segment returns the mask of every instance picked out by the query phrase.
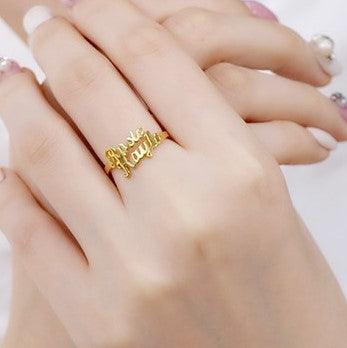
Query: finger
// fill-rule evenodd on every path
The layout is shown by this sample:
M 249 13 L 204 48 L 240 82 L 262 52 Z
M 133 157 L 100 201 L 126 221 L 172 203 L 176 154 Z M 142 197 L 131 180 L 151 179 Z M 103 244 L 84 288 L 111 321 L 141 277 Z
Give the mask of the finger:
M 161 21 L 175 13 L 185 8 L 192 7 L 201 7 L 209 10 L 223 13 L 227 13 L 235 15 L 249 15 L 250 12 L 247 6 L 242 1 L 236 0 L 174 0 L 176 1 L 168 0 L 154 0 L 150 1 L 146 0 L 132 0 L 133 3 L 145 13 L 153 18 L 157 21 Z M 79 0 L 61 0 L 63 4 L 70 7 L 74 5 Z
M 268 21 L 250 16 L 237 17 L 208 11 L 204 9 L 192 8 L 183 10 L 165 21 L 163 25 L 173 33 L 191 55 L 204 69 L 216 63 L 223 61 L 250 68 L 264 70 L 271 70 L 281 75 L 315 85 L 325 85 L 331 77 L 326 74 L 320 65 L 315 52 L 310 44 L 304 40 L 292 30 L 273 21 Z
M 123 205 L 114 186 L 100 168 L 72 130 L 48 104 L 41 94 L 39 87 L 31 73 L 23 71 L 6 78 L 0 85 L 0 111 L 10 134 L 11 161 L 13 166 L 32 189 L 41 193 L 70 230 L 74 232 L 74 237 L 78 240 L 88 258 L 94 251 L 95 243 L 108 243 L 106 235 L 95 230 L 95 221 L 102 221 L 110 226 L 123 220 Z M 104 209 L 95 209 L 95 202 L 105 202 Z M 105 216 L 108 216 L 109 221 L 105 221 Z M 104 211 L 110 209 L 108 213 Z
M 249 122 L 263 122 L 277 120 L 286 120 L 295 122 L 305 127 L 315 127 L 326 131 L 340 141 L 347 140 L 347 123 L 343 118 L 337 106 L 328 98 L 323 95 L 315 88 L 306 84 L 290 80 L 285 78 L 234 66 L 226 63 L 222 63 L 210 68 L 207 72 L 209 76 L 215 83 L 229 102 L 244 119 Z
M 324 160 L 328 157 L 330 152 L 337 143 L 330 139 L 328 144 L 320 137 L 316 138 L 310 131 L 294 122 L 286 121 L 272 121 L 272 122 L 248 124 L 257 137 L 269 152 L 276 160 L 280 165 L 295 164 L 307 164 L 319 162 Z M 325 136 L 329 136 L 327 133 Z
M 111 60 L 131 83 L 143 98 L 158 120 L 177 142 L 186 147 L 199 147 L 205 144 L 215 144 L 216 137 L 212 135 L 214 131 L 229 133 L 231 126 L 236 138 L 245 136 L 239 128 L 245 128 L 237 115 L 231 111 L 214 87 L 192 59 L 185 54 L 173 38 L 159 25 L 146 17 L 128 1 L 91 0 L 78 2 L 72 10 L 72 15 L 75 24 L 87 38 L 96 44 Z M 210 118 L 212 114 L 218 115 L 218 120 Z
M 108 60 L 80 35 L 70 23 L 60 18 L 52 18 L 45 8 L 37 7 L 29 11 L 25 18 L 25 22 L 29 23 L 37 13 L 47 14 L 46 20 L 30 34 L 30 42 L 34 55 L 45 73 L 50 87 L 59 105 L 63 108 L 80 131 L 78 134 L 89 143 L 94 153 L 101 163 L 106 164 L 105 148 L 124 142 L 130 131 L 134 131 L 140 127 L 151 132 L 158 132 L 162 130 L 160 126 L 117 70 Z M 124 202 L 128 202 L 129 196 L 129 186 L 124 178 L 123 170 L 112 171 Z M 169 140 L 165 140 L 165 150 L 171 153 L 171 149 L 176 149 L 178 145 Z M 59 48 L 69 41 L 69 49 L 61 53 Z M 137 191 L 136 185 L 131 185 L 133 191 Z
M 87 263 L 80 251 L 75 246 L 53 218 L 38 205 L 28 189 L 18 176 L 8 170 L 0 170 L 0 227 L 11 244 L 14 254 L 23 265 L 31 278 L 35 281 L 39 288 L 49 299 L 56 309 L 68 308 L 77 304 L 83 296 L 79 291 L 85 284 L 87 273 Z M 17 216 L 20 210 L 20 218 Z
M 320 162 L 328 157 L 330 150 L 334 150 L 330 145 L 327 149 L 325 142 L 324 145 L 320 145 L 320 140 L 312 139 L 313 134 L 308 130 L 294 122 L 288 121 L 273 121 L 262 123 L 250 123 L 249 126 L 251 128 L 258 138 L 266 147 L 270 153 L 280 165 L 289 164 L 306 164 Z M 44 88 L 45 88 L 47 95 L 51 96 L 52 104 L 57 104 L 48 86 L 45 84 Z M 243 85 L 239 85 L 234 83 L 233 86 L 236 90 L 247 90 L 247 86 Z M 221 88 L 221 91 L 228 96 L 229 90 Z M 236 66 L 236 77 L 241 71 Z M 244 99 L 249 101 L 252 100 L 251 97 L 247 98 L 245 97 Z M 236 82 L 240 82 L 240 79 L 236 78 Z M 334 140 L 332 140 L 333 148 L 334 146 Z M 66 113 L 65 117 L 70 118 Z M 213 82 L 213 73 L 211 76 Z

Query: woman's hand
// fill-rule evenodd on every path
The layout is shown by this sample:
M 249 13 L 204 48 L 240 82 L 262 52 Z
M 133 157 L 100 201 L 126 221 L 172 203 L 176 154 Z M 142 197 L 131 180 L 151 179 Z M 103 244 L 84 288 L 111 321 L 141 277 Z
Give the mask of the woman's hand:
M 208 69 L 208 74 L 216 85 L 244 118 L 249 122 L 255 122 L 249 124 L 257 136 L 281 164 L 290 163 L 305 163 L 317 161 L 325 158 L 329 154 L 328 149 L 334 148 L 334 139 L 321 137 L 321 132 L 318 135 L 324 146 L 320 146 L 304 128 L 299 126 L 297 122 L 305 126 L 330 123 L 338 120 L 337 126 L 341 122 L 336 109 L 326 98 L 322 98 L 313 88 L 301 88 L 299 84 L 265 74 L 252 71 L 227 64 L 221 64 Z M 196 43 L 204 48 L 206 40 L 200 39 L 208 32 L 213 30 L 212 25 L 217 24 L 216 28 L 222 28 L 216 13 L 210 13 L 197 8 L 184 11 L 184 5 L 193 5 L 221 13 L 225 6 L 225 14 L 249 16 L 248 10 L 237 2 L 224 2 L 220 1 L 195 3 L 163 2 L 159 4 L 149 1 L 138 4 L 158 20 L 166 19 L 165 23 L 169 23 L 169 31 L 172 23 L 178 28 L 173 30 L 190 51 L 195 44 L 189 40 L 193 28 Z M 47 345 L 46 340 L 52 338 L 42 335 L 41 325 L 53 327 L 55 333 L 62 332 L 60 324 L 56 319 L 54 313 L 48 321 L 50 309 L 45 300 L 36 290 L 27 277 L 23 277 L 23 273 L 17 266 L 15 274 L 19 274 L 21 278 L 20 287 L 27 289 L 25 299 L 15 296 L 13 306 L 12 324 L 9 334 L 16 331 L 21 322 L 27 322 L 26 315 L 31 303 L 35 308 L 35 314 L 30 310 L 31 322 L 26 327 L 37 340 L 32 345 L 38 348 L 38 341 L 43 346 Z M 232 45 L 239 47 L 239 43 L 225 37 L 217 47 L 213 47 L 213 36 L 206 39 L 211 41 L 210 49 L 200 55 L 206 60 L 211 54 L 219 55 L 225 45 L 227 52 Z M 2 14 L 8 19 L 8 11 L 14 4 L 3 2 L 6 11 Z M 297 106 L 292 103 L 293 98 L 304 107 L 299 107 L 303 114 L 298 116 Z M 15 4 L 15 13 L 20 13 L 20 8 L 24 2 Z M 253 37 L 249 44 L 249 49 L 252 50 Z M 14 344 L 17 348 L 21 342 L 17 340 Z M 226 28 L 232 29 L 230 23 L 226 23 Z M 56 344 L 60 347 L 60 341 L 56 339 Z M 322 99 L 324 107 L 317 100 Z M 331 118 L 325 117 L 331 114 L 335 116 Z M 28 341 L 23 342 L 28 348 Z M 218 38 L 226 36 L 217 34 Z M 63 335 L 56 334 L 57 339 Z M 193 25 L 198 20 L 199 25 Z M 26 340 L 23 334 L 21 340 Z M 66 341 L 63 347 L 68 347 Z M 322 76 L 320 69 L 318 76 Z M 272 122 L 258 122 L 262 120 Z M 256 11 L 259 15 L 259 7 Z M 179 28 L 181 21 L 183 26 Z
M 55 96 L 88 141 L 93 154 L 103 161 L 105 147 L 125 139 L 129 131 L 141 126 L 154 132 L 163 127 L 173 136 L 155 150 L 154 157 L 143 161 L 127 181 L 119 170 L 114 172 L 115 187 L 76 134 L 47 103 L 30 73 L 17 71 L 0 84 L 0 109 L 11 134 L 12 162 L 21 179 L 7 171 L 0 187 L 1 206 L 0 224 L 13 246 L 14 252 L 47 299 L 79 347 L 228 347 L 232 344 L 251 347 L 286 346 L 325 347 L 328 343 L 341 348 L 345 341 L 345 302 L 330 272 L 294 211 L 279 169 L 254 138 L 248 129 L 194 62 L 187 56 L 163 27 L 150 20 L 127 1 L 80 1 L 73 9 L 74 24 L 93 44 L 98 46 L 134 87 L 153 113 L 149 113 L 113 66 L 65 21 L 53 18 L 40 26 L 32 37 L 33 48 Z M 68 41 L 69 49 L 60 49 Z M 22 218 L 16 219 L 19 210 Z
M 336 146 L 336 140 L 345 140 L 347 136 L 345 123 L 337 107 L 312 87 L 299 83 L 244 68 L 269 69 L 286 76 L 316 85 L 326 84 L 330 78 L 325 72 L 336 73 L 336 60 L 322 59 L 321 50 L 314 49 L 291 30 L 273 21 L 265 21 L 253 17 L 244 3 L 238 0 L 192 0 L 178 1 L 132 0 L 135 4 L 170 30 L 186 49 L 199 63 L 207 71 L 209 76 L 240 115 L 248 122 L 256 135 L 280 164 L 304 164 L 324 160 Z M 18 24 L 18 14 L 33 3 L 29 0 L 26 3 L 2 3 L 4 16 L 14 25 Z M 258 15 L 264 16 L 264 10 L 255 2 L 247 0 L 246 4 Z M 46 0 L 47 3 L 58 5 L 56 1 Z M 230 63 L 217 64 L 222 61 Z M 324 47 L 326 52 L 327 42 Z

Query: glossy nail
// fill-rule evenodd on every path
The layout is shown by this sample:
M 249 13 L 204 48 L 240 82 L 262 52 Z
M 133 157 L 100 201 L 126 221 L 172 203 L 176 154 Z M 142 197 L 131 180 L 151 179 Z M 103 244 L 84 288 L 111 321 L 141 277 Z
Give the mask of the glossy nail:
M 6 177 L 5 172 L 1 167 L 0 169 L 0 183 L 4 181 Z
M 4 57 L 0 57 L 0 81 L 11 75 L 12 75 L 21 71 L 21 67 L 15 61 Z
M 341 93 L 337 92 L 331 95 L 331 100 L 339 107 L 341 114 L 341 115 L 346 122 L 347 120 L 347 98 Z
M 257 1 L 244 1 L 245 4 L 255 16 L 265 19 L 270 20 L 276 21 L 278 22 L 279 21 L 277 16 L 267 7 L 261 3 Z
M 342 71 L 342 67 L 340 63 L 337 59 L 334 52 L 335 48 L 335 44 L 333 40 L 329 36 L 318 34 L 319 35 L 314 35 L 310 43 L 313 50 L 319 63 L 324 71 L 331 76 L 339 75 Z
M 317 128 L 309 127 L 307 129 L 320 145 L 330 151 L 332 151 L 336 149 L 338 144 L 338 142 L 333 136 L 326 132 L 322 130 Z
M 23 25 L 24 29 L 28 35 L 30 35 L 43 23 L 47 21 L 53 17 L 51 12 L 49 8 L 45 6 L 35 6 L 30 9 L 26 14 L 23 19 Z

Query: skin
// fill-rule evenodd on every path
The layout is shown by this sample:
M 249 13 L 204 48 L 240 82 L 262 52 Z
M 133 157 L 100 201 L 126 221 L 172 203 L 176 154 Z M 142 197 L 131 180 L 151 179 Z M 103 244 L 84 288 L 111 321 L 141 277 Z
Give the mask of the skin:
M 227 71 L 223 68 L 226 66 L 223 65 L 219 66 L 218 66 L 210 70 L 209 72 L 215 81 L 218 78 L 214 75 L 217 74 L 218 69 L 222 69 L 223 71 Z M 50 68 L 48 65 L 48 60 L 43 57 L 43 53 L 37 53 L 37 55 L 42 57 L 41 65 L 44 65 L 46 61 L 47 66 L 45 66 L 47 70 L 50 69 L 52 69 L 52 65 Z M 60 101 L 64 98 L 57 92 L 57 90 L 58 87 L 55 87 L 55 89 L 53 85 L 53 89 L 55 92 L 57 97 Z M 51 76 L 52 81 L 56 81 L 56 79 L 54 75 L 53 76 L 54 71 L 52 70 L 48 70 L 50 71 L 52 75 Z M 75 101 L 70 102 L 70 103 L 66 101 L 63 106 L 67 106 L 67 104 L 75 104 Z M 86 128 L 91 127 L 93 126 L 91 125 L 86 124 L 85 126 Z M 230 101 L 235 103 L 235 98 Z M 72 108 L 73 106 L 76 107 L 76 105 L 71 105 L 70 107 Z M 97 150 L 97 144 L 96 146 L 95 144 L 94 149 L 96 148 Z M 207 99 L 209 96 L 210 95 L 206 95 Z M 114 136 L 114 129 L 113 131 L 113 138 Z M 152 126 L 153 125 L 148 125 L 148 127 Z M 37 39 L 39 43 L 39 41 L 41 39 Z M 262 81 L 262 78 L 260 78 L 260 81 Z M 282 82 L 284 80 L 278 80 Z M 242 105 L 241 104 L 240 102 L 240 108 Z M 74 112 L 70 112 L 73 114 L 74 114 Z M 328 103 L 325 104 L 328 106 Z M 230 69 L 229 65 L 228 68 L 229 69 Z M 224 74 L 220 74 L 220 76 L 222 75 Z M 317 261 L 319 258 L 318 256 Z M 56 82 L 59 83 L 59 82 L 60 81 Z M 244 113 L 247 114 L 247 112 Z M 231 202 L 227 203 L 230 204 L 230 203 Z M 61 22 L 60 25 L 62 24 Z M 197 60 L 199 61 L 198 58 Z M 220 77 L 219 80 L 221 79 Z M 330 103 L 329 106 L 330 108 Z M 76 110 L 78 109 L 77 107 Z M 130 125 L 129 127 L 131 128 Z M 118 138 L 118 133 L 117 136 Z M 38 58 L 40 58 L 39 56 Z M 235 72 L 234 70 L 233 72 Z M 331 109 L 333 109 L 332 107 Z M 121 135 L 120 133 L 119 135 Z M 341 136 L 343 136 L 342 134 Z M 327 273 L 329 273 L 328 271 Z M 53 43 L 52 44 L 53 46 Z M 38 49 L 39 51 L 39 48 Z M 47 48 L 46 49 L 47 51 Z M 258 80 L 257 81 L 258 83 Z M 316 97 L 316 94 L 315 95 Z

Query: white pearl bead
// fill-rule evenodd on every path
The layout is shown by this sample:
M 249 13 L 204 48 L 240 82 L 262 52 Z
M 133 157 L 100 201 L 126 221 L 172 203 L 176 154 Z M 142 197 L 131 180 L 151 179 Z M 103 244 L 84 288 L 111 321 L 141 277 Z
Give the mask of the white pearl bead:
M 325 57 L 328 57 L 332 55 L 334 51 L 335 45 L 333 40 L 327 36 L 321 35 L 317 35 L 313 37 L 312 42 L 316 51 L 316 52 Z
M 10 60 L 4 57 L 0 57 L 0 71 L 6 71 L 10 65 L 11 64 Z

